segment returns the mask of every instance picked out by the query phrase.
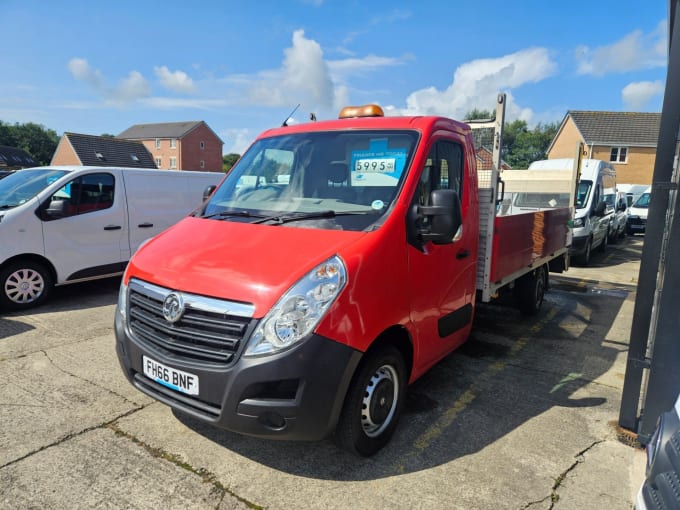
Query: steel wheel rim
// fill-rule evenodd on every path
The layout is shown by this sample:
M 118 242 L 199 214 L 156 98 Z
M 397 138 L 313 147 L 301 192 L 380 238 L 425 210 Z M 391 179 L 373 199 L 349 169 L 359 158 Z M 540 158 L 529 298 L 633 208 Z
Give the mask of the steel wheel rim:
M 45 287 L 45 282 L 43 277 L 39 272 L 32 269 L 18 269 L 9 275 L 4 284 L 4 292 L 8 299 L 17 304 L 27 304 L 36 301 L 43 294 Z
M 398 374 L 394 367 L 387 365 L 383 365 L 374 372 L 365 389 L 361 412 L 361 423 L 364 433 L 369 437 L 373 438 L 381 435 L 391 423 L 396 410 L 399 394 L 399 383 Z

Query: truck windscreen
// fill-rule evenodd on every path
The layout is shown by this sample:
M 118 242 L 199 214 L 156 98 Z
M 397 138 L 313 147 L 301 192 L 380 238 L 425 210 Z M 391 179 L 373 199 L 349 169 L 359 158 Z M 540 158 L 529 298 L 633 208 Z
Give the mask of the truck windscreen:
M 26 169 L 17 171 L 6 177 L 0 180 L 0 209 L 8 209 L 22 204 L 35 196 L 46 187 L 60 178 L 68 172 L 63 170 L 47 169 Z
M 308 132 L 260 139 L 245 153 L 206 205 L 202 216 L 229 221 L 266 222 L 268 218 L 276 219 L 297 217 L 300 221 L 289 222 L 290 226 L 355 230 L 371 229 L 378 225 L 395 199 L 403 181 L 418 139 L 417 132 L 398 130 L 358 130 L 338 132 Z M 282 222 L 272 220 L 275 225 Z

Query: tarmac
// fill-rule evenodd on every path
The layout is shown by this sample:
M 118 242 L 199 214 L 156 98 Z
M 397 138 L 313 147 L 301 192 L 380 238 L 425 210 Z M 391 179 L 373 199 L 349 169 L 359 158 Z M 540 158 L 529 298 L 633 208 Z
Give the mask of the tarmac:
M 503 301 L 478 307 L 472 337 L 462 348 L 445 358 L 409 389 L 406 411 L 391 443 L 373 458 L 358 458 L 338 449 L 331 440 L 309 443 L 267 441 L 218 430 L 177 413 L 136 391 L 123 376 L 114 349 L 113 322 L 118 283 L 116 279 L 59 288 L 49 303 L 26 313 L 0 313 L 0 509 L 59 508 L 364 509 L 630 509 L 644 477 L 645 452 L 635 446 L 635 434 L 618 429 L 617 425 L 643 237 L 627 238 L 603 254 L 596 254 L 589 268 L 574 267 L 562 275 L 551 275 L 551 289 L 538 316 L 527 319 Z

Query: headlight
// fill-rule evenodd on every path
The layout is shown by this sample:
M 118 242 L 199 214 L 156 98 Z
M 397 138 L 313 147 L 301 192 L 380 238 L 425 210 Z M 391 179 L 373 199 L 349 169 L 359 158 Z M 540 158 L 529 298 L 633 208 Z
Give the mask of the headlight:
M 579 228 L 584 226 L 584 219 L 582 218 L 575 218 L 573 222 L 573 226 L 576 228 Z
M 244 356 L 254 356 L 272 354 L 290 348 L 306 337 L 318 324 L 346 284 L 347 278 L 345 266 L 339 256 L 334 256 L 311 271 L 288 290 L 258 325 L 247 346 Z
M 121 282 L 118 298 L 117 307 L 118 311 L 124 320 L 126 318 L 127 306 L 127 294 L 128 286 Z

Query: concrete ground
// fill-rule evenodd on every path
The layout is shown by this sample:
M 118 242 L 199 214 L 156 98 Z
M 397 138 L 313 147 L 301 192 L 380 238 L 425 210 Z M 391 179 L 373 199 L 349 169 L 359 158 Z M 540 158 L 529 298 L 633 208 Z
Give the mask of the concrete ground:
M 103 508 L 430 509 L 630 509 L 644 474 L 645 453 L 620 441 L 617 423 L 643 237 L 629 238 L 594 258 L 591 266 L 552 276 L 552 286 L 539 316 L 527 320 L 503 302 L 479 307 L 471 339 L 458 351 L 447 357 L 409 389 L 407 410 L 390 445 L 373 458 L 361 460 L 337 449 L 330 440 L 316 443 L 271 442 L 220 431 L 174 413 L 169 408 L 139 393 L 124 379 L 116 358 L 112 326 L 118 280 L 59 288 L 50 303 L 25 314 L 0 312 L 0 500 L 0 508 Z

